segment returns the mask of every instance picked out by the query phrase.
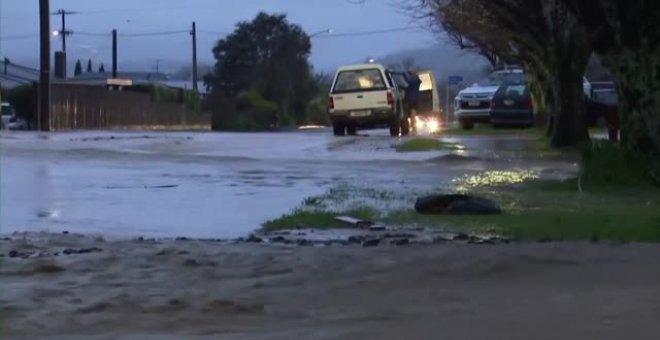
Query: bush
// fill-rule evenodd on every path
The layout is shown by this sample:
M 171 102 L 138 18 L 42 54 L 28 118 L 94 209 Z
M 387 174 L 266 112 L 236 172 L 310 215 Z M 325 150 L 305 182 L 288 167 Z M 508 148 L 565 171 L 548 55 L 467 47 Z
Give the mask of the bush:
M 639 152 L 627 150 L 618 145 L 605 141 L 596 141 L 587 146 L 583 151 L 581 168 L 583 179 L 588 187 L 596 188 L 611 187 L 627 187 L 660 186 L 660 158 L 646 155 Z
M 200 94 L 196 91 L 192 90 L 177 89 L 159 85 L 144 84 L 140 84 L 129 87 L 128 90 L 133 92 L 149 94 L 151 98 L 152 102 L 184 103 L 188 112 L 197 113 L 201 112 Z
M 307 116 L 306 123 L 312 125 L 329 125 L 330 121 L 327 111 L 328 103 L 328 95 L 320 95 L 311 100 L 307 109 Z
M 212 112 L 212 130 L 217 131 L 262 131 L 270 128 L 277 113 L 277 105 L 264 99 L 256 92 L 251 91 L 243 93 L 236 98 L 217 92 L 212 93 L 204 100 L 203 105 L 204 109 Z
M 250 120 L 257 129 L 267 129 L 273 127 L 280 117 L 278 117 L 278 107 L 276 103 L 266 100 L 256 91 L 252 90 L 239 95 L 236 105 L 236 111 L 242 120 Z

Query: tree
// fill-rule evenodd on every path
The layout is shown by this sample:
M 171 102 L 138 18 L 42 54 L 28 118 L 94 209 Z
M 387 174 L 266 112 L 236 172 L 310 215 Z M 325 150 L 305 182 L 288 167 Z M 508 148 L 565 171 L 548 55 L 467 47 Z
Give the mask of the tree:
M 93 71 L 92 63 L 91 59 L 88 60 L 87 69 L 87 73 L 92 73 Z
M 483 51 L 490 51 L 505 61 L 519 62 L 525 67 L 537 108 L 545 109 L 551 118 L 549 128 L 552 146 L 558 147 L 577 145 L 588 139 L 588 134 L 584 118 L 585 110 L 582 77 L 592 51 L 587 35 L 585 26 L 561 3 L 554 0 L 414 0 L 421 5 L 423 15 L 431 18 L 440 27 L 460 35 L 456 38 Z
M 620 112 L 623 124 L 622 129 L 622 143 L 627 149 L 641 151 L 648 154 L 660 154 L 660 25 L 660 2 L 656 0 L 559 0 L 583 21 L 588 30 L 590 39 L 597 53 L 602 57 L 603 63 L 609 67 L 619 92 Z
M 99 68 L 99 73 L 106 73 L 105 69 L 104 64 L 101 64 Z
M 312 79 L 310 85 L 312 89 L 316 94 L 310 101 L 307 108 L 307 115 L 305 123 L 309 125 L 326 125 L 330 123 L 327 111 L 329 98 L 328 95 L 331 89 L 333 80 L 333 76 L 327 73 L 316 73 Z
M 261 12 L 250 22 L 242 22 L 237 25 L 235 30 L 225 38 L 218 41 L 213 51 L 216 61 L 213 71 L 205 77 L 205 84 L 214 92 L 218 92 L 227 97 L 236 97 L 242 93 L 255 90 L 263 100 L 276 103 L 278 116 L 283 118 L 291 113 L 298 123 L 305 121 L 307 104 L 314 94 L 308 85 L 311 78 L 311 68 L 308 61 L 311 48 L 310 38 L 299 25 L 290 24 L 284 15 L 272 15 Z M 257 98 L 254 95 L 248 98 Z
M 74 76 L 78 76 L 82 74 L 83 72 L 82 65 L 80 60 L 77 60 L 74 71 Z

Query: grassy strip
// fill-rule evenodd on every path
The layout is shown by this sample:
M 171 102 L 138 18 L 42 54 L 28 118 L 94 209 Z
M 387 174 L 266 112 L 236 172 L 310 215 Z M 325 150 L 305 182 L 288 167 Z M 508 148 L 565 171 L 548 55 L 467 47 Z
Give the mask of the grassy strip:
M 346 226 L 334 220 L 337 215 L 347 215 L 363 219 L 376 219 L 388 225 L 396 227 L 426 227 L 452 231 L 484 233 L 494 233 L 521 241 L 562 240 L 597 240 L 621 242 L 660 242 L 660 212 L 656 207 L 660 206 L 660 192 L 653 188 L 640 188 L 625 190 L 600 190 L 596 192 L 580 194 L 577 190 L 577 180 L 562 182 L 541 181 L 512 186 L 493 186 L 474 189 L 473 194 L 493 199 L 500 203 L 506 213 L 501 215 L 491 216 L 431 216 L 418 214 L 412 209 L 380 213 L 375 209 L 364 207 L 342 211 L 334 211 L 322 209 L 311 211 L 300 209 L 263 225 L 266 230 L 277 230 L 297 227 L 310 228 L 340 228 Z
M 491 216 L 422 216 L 411 210 L 392 213 L 386 218 L 386 222 L 397 225 L 413 222 L 419 225 L 465 231 L 492 232 L 519 240 L 604 240 L 622 242 L 660 242 L 660 212 L 656 208 L 660 203 L 660 192 L 652 188 L 647 188 L 624 190 L 603 190 L 582 194 L 578 192 L 576 179 L 563 182 L 537 181 L 521 185 L 475 189 L 474 194 L 494 199 L 501 204 L 505 212 L 501 215 Z
M 545 126 L 541 127 L 523 128 L 494 128 L 490 125 L 486 124 L 478 124 L 471 130 L 465 130 L 460 127 L 454 127 L 443 130 L 438 134 L 449 136 L 486 136 L 509 135 L 519 135 L 523 136 L 536 135 L 545 135 Z M 590 134 L 607 134 L 607 128 L 597 127 L 589 130 Z
M 465 130 L 460 127 L 450 128 L 441 131 L 439 134 L 445 136 L 479 136 L 516 135 L 520 136 L 537 135 L 543 135 L 544 133 L 543 129 L 535 127 L 533 128 L 494 128 L 488 124 L 477 124 L 472 130 Z
M 271 231 L 295 228 L 314 229 L 326 229 L 345 228 L 349 226 L 335 219 L 338 216 L 349 216 L 365 220 L 373 220 L 379 215 L 376 211 L 367 207 L 361 207 L 344 211 L 335 211 L 327 210 L 312 211 L 301 209 L 296 210 L 279 218 L 267 222 L 263 224 L 264 231 Z
M 437 139 L 429 138 L 417 138 L 405 142 L 395 147 L 397 152 L 423 152 L 428 151 L 447 150 L 451 151 L 460 150 L 461 148 L 457 145 L 453 143 L 444 142 Z
M 609 209 L 577 210 L 573 211 L 553 208 L 540 209 L 536 211 L 510 212 L 495 216 L 422 216 L 413 211 L 403 211 L 394 213 L 385 218 L 385 223 L 391 225 L 407 225 L 411 224 L 442 228 L 447 230 L 483 233 L 493 233 L 519 240 L 537 241 L 546 240 L 564 241 L 573 240 L 603 240 L 621 242 L 660 242 L 660 215 L 652 209 L 622 207 L 615 209 Z

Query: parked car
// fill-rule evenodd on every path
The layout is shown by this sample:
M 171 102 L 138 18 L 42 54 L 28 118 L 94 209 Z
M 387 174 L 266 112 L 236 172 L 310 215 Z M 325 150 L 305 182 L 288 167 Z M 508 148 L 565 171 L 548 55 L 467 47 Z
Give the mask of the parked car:
M 9 128 L 9 125 L 11 121 L 16 119 L 15 113 L 13 109 L 9 103 L 1 103 L 1 127 L 3 130 Z
M 507 126 L 518 126 L 531 127 L 534 123 L 534 113 L 531 95 L 527 84 L 508 84 L 500 87 L 494 95 L 491 105 L 490 114 L 490 119 L 491 123 L 494 127 Z
M 1 115 L 2 119 L 0 128 L 3 130 L 25 130 L 29 128 L 28 122 L 21 118 L 16 116 L 15 112 L 12 106 L 8 103 L 1 103 Z
M 524 72 L 521 68 L 512 68 L 493 72 L 487 79 L 463 90 L 459 92 L 455 99 L 455 114 L 462 128 L 468 130 L 473 128 L 476 123 L 490 123 L 490 112 L 492 100 L 494 95 L 502 85 L 509 84 L 524 84 L 526 80 Z
M 619 137 L 620 123 L 618 107 L 618 94 L 615 86 L 613 82 L 595 82 L 591 84 L 590 96 L 587 101 L 587 120 L 590 127 L 597 126 L 600 121 L 604 121 L 607 127 L 609 140 L 614 141 L 618 141 Z
M 339 136 L 356 134 L 358 129 L 366 129 L 382 127 L 389 127 L 391 136 L 408 135 L 411 129 L 409 117 L 404 113 L 403 104 L 404 90 L 398 83 L 393 80 L 392 73 L 382 65 L 373 63 L 341 67 L 337 71 L 331 89 L 328 106 L 328 112 L 332 122 L 334 135 Z

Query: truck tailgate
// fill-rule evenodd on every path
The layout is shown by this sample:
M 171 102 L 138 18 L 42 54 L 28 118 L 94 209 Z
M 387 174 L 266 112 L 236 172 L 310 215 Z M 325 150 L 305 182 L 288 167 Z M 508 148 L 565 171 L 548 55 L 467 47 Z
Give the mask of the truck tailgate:
M 333 94 L 332 95 L 334 102 L 334 111 L 349 111 L 375 109 L 386 109 L 390 107 L 388 103 L 388 93 L 387 89 L 382 91 L 370 91 L 349 93 Z

